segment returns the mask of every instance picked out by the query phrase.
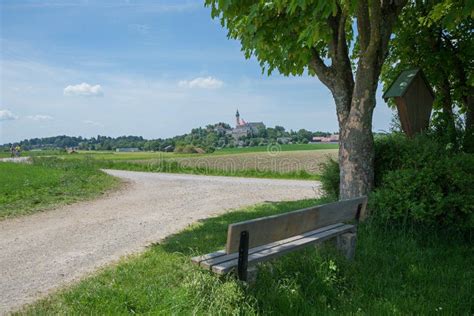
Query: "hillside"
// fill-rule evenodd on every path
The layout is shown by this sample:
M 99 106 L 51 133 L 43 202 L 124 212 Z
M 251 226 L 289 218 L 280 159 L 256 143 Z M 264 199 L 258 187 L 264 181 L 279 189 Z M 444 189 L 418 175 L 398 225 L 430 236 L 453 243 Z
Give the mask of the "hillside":
M 169 138 L 146 139 L 140 136 L 129 136 L 111 137 L 98 135 L 97 137 L 88 138 L 62 135 L 52 137 L 27 139 L 13 144 L 9 143 L 0 146 L 0 151 L 8 151 L 12 145 L 20 145 L 23 150 L 48 149 L 56 149 L 75 148 L 81 150 L 115 150 L 118 148 L 136 148 L 140 150 L 155 151 L 174 151 L 186 153 L 190 153 L 198 148 L 208 152 L 212 152 L 218 148 L 252 147 L 278 143 L 281 144 L 306 144 L 312 141 L 314 137 L 326 137 L 331 135 L 331 133 L 318 131 L 314 132 L 303 129 L 296 131 L 291 130 L 287 131 L 283 126 L 267 127 L 260 128 L 256 131 L 250 131 L 243 135 L 236 136 L 229 125 L 224 123 L 218 123 L 211 125 L 192 129 L 189 133 Z

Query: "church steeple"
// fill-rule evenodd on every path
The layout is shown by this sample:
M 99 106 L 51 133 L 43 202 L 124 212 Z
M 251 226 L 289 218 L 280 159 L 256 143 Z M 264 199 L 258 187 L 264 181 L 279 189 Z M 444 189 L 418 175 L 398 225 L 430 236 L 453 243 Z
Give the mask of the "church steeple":
M 237 108 L 236 115 L 236 126 L 240 126 L 241 124 L 240 119 L 240 115 L 238 110 Z

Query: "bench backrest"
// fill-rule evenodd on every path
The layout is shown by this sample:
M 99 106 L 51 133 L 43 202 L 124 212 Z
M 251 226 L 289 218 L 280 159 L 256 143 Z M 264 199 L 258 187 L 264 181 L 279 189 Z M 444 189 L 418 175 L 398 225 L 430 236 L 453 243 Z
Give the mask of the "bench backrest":
M 249 235 L 249 247 L 251 248 L 292 237 L 313 230 L 333 224 L 354 220 L 362 220 L 365 216 L 365 212 L 367 201 L 367 197 L 363 197 L 321 205 L 277 215 L 236 223 L 229 225 L 228 230 L 226 249 L 227 254 L 238 252 L 241 231 L 248 231 Z

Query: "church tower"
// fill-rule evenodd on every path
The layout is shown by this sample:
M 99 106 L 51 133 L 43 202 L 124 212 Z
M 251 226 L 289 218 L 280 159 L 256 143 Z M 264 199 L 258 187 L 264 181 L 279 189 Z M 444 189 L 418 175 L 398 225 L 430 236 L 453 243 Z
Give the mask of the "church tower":
M 240 116 L 238 109 L 237 108 L 236 115 L 236 126 L 240 126 L 241 125 Z

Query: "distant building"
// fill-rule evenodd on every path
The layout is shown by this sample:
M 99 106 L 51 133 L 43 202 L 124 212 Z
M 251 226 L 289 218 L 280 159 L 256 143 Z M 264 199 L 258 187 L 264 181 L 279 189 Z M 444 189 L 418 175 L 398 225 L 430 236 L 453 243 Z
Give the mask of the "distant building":
M 138 152 L 141 150 L 138 148 L 116 148 L 116 152 Z
M 330 142 L 339 142 L 339 134 L 332 134 L 330 137 Z
M 266 127 L 264 123 L 262 122 L 246 122 L 242 119 L 240 118 L 240 114 L 238 110 L 237 109 L 236 116 L 236 127 L 230 131 L 230 133 L 235 140 L 237 140 L 242 137 L 245 137 L 250 135 L 254 136 L 258 135 L 259 130 L 261 129 L 265 129 Z
M 335 143 L 339 142 L 339 134 L 333 134 L 328 137 L 323 137 L 317 136 L 312 138 L 312 142 L 315 143 Z

